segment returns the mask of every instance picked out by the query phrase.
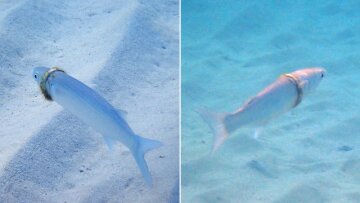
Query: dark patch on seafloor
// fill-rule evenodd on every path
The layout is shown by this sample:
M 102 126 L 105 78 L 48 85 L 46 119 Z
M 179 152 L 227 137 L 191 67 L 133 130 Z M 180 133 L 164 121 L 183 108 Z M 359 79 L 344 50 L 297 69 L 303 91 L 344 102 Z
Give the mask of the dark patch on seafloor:
M 345 145 L 342 146 L 337 148 L 338 151 L 347 152 L 353 150 L 353 148 L 349 146 Z
M 267 169 L 266 168 L 263 164 L 255 160 L 250 160 L 252 161 L 249 161 L 246 165 L 250 168 L 254 170 L 259 173 L 268 178 L 277 178 L 276 176 Z

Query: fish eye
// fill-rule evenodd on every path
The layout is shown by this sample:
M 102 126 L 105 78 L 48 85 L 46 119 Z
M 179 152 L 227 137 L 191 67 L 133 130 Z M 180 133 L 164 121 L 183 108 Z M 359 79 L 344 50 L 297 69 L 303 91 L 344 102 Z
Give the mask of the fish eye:
M 325 77 L 324 76 L 323 72 L 321 75 L 321 78 Z
M 37 75 L 35 73 L 34 78 L 37 78 Z

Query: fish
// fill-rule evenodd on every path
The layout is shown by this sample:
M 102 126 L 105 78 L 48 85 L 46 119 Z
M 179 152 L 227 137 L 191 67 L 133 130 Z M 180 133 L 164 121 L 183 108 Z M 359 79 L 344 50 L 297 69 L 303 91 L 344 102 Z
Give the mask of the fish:
M 115 142 L 120 142 L 126 146 L 131 152 L 147 184 L 152 186 L 152 178 L 146 162 L 144 158 L 145 153 L 162 146 L 162 143 L 156 140 L 148 139 L 136 134 L 129 126 L 125 119 L 126 112 L 122 110 L 117 110 L 101 96 L 95 91 L 78 80 L 65 73 L 65 71 L 57 67 L 50 68 L 44 67 L 35 67 L 32 72 L 32 76 L 40 87 L 40 89 L 46 100 L 54 101 L 88 125 L 100 133 L 103 137 L 110 150 Z
M 255 128 L 254 138 L 257 138 L 264 126 L 274 119 L 279 117 L 299 105 L 305 96 L 314 91 L 326 74 L 326 70 L 321 67 L 315 67 L 313 68 L 306 68 L 282 75 L 275 81 L 260 92 L 255 96 L 249 99 L 239 108 L 233 112 L 213 112 L 205 108 L 201 108 L 196 110 L 202 118 L 208 125 L 211 129 L 214 135 L 212 150 L 213 155 L 231 134 L 244 126 L 254 126 Z

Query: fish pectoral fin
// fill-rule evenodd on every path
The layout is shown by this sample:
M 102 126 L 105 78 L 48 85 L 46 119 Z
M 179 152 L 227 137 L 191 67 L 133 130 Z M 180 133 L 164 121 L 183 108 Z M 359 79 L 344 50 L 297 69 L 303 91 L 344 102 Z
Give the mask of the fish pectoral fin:
M 97 85 L 94 83 L 86 83 L 87 85 L 88 86 L 92 88 L 95 88 Z
M 302 89 L 305 87 L 308 82 L 307 80 L 304 80 L 299 83 L 299 87 Z
M 253 137 L 254 139 L 258 139 L 259 135 L 262 133 L 263 129 L 263 127 L 259 127 L 255 129 Z
M 113 139 L 112 139 L 108 137 L 105 137 L 104 135 L 104 140 L 106 144 L 107 145 L 109 150 L 112 151 L 113 151 L 114 142 Z

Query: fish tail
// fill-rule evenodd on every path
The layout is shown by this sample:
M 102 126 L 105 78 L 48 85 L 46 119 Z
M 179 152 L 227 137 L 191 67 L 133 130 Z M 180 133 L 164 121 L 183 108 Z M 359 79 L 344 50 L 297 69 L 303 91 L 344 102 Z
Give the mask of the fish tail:
M 203 119 L 209 126 L 212 130 L 214 135 L 214 139 L 211 154 L 214 154 L 224 142 L 227 138 L 228 136 L 228 132 L 225 125 L 224 120 L 228 113 L 215 113 L 210 111 L 206 109 L 197 109 L 196 111 Z
M 149 151 L 157 148 L 163 145 L 162 144 L 162 143 L 158 141 L 145 138 L 138 135 L 136 135 L 137 139 L 137 144 L 131 151 L 144 178 L 146 182 L 149 186 L 152 186 L 152 178 L 150 173 L 146 162 L 144 158 L 145 153 Z

